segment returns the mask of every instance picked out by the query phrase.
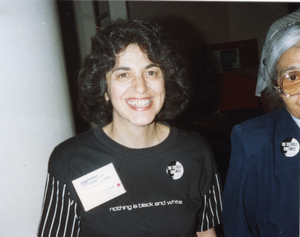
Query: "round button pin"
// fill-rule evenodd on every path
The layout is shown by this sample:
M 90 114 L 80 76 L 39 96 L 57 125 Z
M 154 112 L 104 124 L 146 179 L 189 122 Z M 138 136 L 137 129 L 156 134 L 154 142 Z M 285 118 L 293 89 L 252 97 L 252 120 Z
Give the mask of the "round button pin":
M 281 152 L 287 157 L 292 157 L 298 154 L 299 150 L 299 142 L 294 138 L 285 138 L 281 143 Z
M 180 179 L 182 176 L 184 172 L 184 170 L 183 166 L 180 162 L 176 161 L 172 161 L 168 166 L 166 170 L 167 174 L 174 180 Z

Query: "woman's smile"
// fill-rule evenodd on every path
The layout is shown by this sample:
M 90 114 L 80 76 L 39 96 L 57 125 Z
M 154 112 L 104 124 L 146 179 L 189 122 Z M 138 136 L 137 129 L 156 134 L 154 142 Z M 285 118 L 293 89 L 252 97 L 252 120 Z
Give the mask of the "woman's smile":
M 132 108 L 136 110 L 145 110 L 150 108 L 153 104 L 152 101 L 153 103 L 153 98 L 146 98 L 136 99 L 131 98 L 126 100 L 127 104 Z

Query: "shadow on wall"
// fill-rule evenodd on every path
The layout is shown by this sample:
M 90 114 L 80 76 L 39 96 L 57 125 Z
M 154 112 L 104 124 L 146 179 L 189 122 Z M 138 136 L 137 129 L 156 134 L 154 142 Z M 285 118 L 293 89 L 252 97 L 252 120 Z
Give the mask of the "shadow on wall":
M 219 102 L 221 84 L 219 80 L 214 80 L 206 75 L 204 65 L 203 46 L 207 44 L 204 40 L 202 34 L 193 24 L 182 18 L 172 14 L 171 16 L 159 18 L 150 18 L 154 21 L 161 25 L 179 44 L 181 53 L 187 61 L 189 79 L 191 80 L 193 91 L 188 109 L 176 120 L 181 121 L 189 122 L 197 120 L 198 118 L 209 114 L 216 110 Z
M 77 86 L 76 82 L 81 65 L 80 61 L 79 48 L 77 36 L 77 32 L 74 13 L 73 5 L 72 1 L 57 1 L 58 10 L 61 28 L 64 52 L 65 57 L 67 74 L 70 94 L 71 98 L 74 119 L 76 134 L 78 134 L 88 130 L 90 127 L 89 123 L 84 120 L 80 115 L 77 108 L 77 102 L 78 98 L 77 93 Z

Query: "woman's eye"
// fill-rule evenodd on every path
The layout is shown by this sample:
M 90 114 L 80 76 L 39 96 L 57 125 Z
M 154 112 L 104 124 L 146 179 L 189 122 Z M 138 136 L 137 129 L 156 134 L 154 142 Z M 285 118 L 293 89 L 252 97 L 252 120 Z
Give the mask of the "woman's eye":
M 129 75 L 127 73 L 123 73 L 118 76 L 119 77 L 127 77 Z
M 289 79 L 293 81 L 297 80 L 298 79 L 298 75 L 297 74 L 293 74 L 289 76 Z
M 147 75 L 152 76 L 157 75 L 157 73 L 153 71 L 149 71 L 148 70 Z

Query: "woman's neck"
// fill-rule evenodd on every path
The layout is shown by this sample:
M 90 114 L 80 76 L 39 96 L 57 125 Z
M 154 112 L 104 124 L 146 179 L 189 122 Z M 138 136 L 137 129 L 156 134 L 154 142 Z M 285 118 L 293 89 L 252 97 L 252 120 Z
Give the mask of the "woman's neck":
M 119 126 L 113 122 L 103 127 L 103 131 L 113 140 L 122 145 L 131 148 L 145 148 L 154 146 L 161 143 L 168 136 L 170 129 L 169 127 L 163 124 L 154 122 L 148 125 L 144 126 Z

